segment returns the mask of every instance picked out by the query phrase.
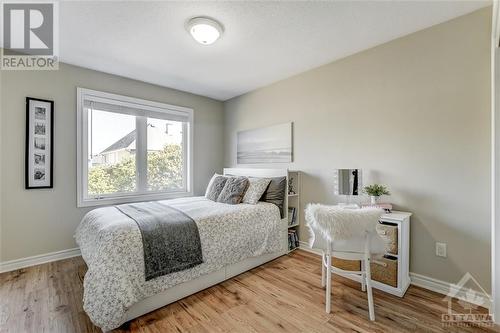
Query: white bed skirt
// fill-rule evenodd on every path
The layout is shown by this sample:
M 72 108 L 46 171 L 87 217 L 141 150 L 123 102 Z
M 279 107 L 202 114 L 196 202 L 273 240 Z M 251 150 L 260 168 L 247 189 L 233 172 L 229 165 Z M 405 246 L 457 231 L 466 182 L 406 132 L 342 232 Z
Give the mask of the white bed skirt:
M 217 271 L 204 275 L 192 280 L 179 284 L 160 293 L 142 300 L 138 302 L 128 309 L 121 324 L 150 312 L 181 299 L 224 281 L 281 256 L 287 252 L 275 252 L 256 257 L 249 258 L 242 261 L 225 267 Z

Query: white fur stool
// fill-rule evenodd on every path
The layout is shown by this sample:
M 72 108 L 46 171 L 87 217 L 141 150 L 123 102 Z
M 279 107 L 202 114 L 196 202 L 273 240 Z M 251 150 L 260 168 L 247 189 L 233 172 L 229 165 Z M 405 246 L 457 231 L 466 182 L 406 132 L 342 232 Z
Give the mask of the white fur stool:
M 383 254 L 385 244 L 375 231 L 380 217 L 383 213 L 382 209 L 369 207 L 357 209 L 345 208 L 338 206 L 331 206 L 316 204 L 308 204 L 305 213 L 306 224 L 312 233 L 309 242 L 310 247 L 322 249 L 322 287 L 326 287 L 326 312 L 331 313 L 331 273 L 336 272 L 361 276 L 361 286 L 363 291 L 367 290 L 370 320 L 375 320 L 371 280 L 370 263 L 373 254 Z M 347 260 L 360 260 L 362 264 L 361 271 L 348 271 L 333 267 L 331 261 L 331 257 Z

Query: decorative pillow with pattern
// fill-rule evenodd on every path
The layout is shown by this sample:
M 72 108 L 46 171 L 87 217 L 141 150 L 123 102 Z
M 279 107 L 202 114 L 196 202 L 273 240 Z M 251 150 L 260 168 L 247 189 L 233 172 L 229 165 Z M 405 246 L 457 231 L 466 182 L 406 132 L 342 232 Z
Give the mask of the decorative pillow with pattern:
M 218 198 L 223 189 L 225 184 L 228 179 L 229 178 L 218 174 L 214 174 L 209 183 L 206 190 L 205 197 L 213 201 L 217 201 Z
M 256 204 L 262 196 L 272 179 L 266 178 L 260 178 L 248 177 L 249 185 L 246 191 L 242 201 L 243 203 L 252 204 Z
M 217 200 L 217 202 L 225 203 L 230 204 L 240 204 L 248 187 L 249 181 L 247 177 L 229 177 L 226 182 Z

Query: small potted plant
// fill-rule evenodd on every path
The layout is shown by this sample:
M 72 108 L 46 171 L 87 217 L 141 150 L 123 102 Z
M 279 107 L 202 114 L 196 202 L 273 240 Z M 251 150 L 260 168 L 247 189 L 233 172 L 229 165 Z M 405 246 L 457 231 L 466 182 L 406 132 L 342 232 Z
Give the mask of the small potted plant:
M 369 195 L 371 200 L 371 204 L 373 205 L 377 204 L 378 198 L 382 195 L 390 195 L 389 191 L 385 185 L 377 184 L 373 184 L 371 185 L 365 186 L 363 189 L 364 192 Z

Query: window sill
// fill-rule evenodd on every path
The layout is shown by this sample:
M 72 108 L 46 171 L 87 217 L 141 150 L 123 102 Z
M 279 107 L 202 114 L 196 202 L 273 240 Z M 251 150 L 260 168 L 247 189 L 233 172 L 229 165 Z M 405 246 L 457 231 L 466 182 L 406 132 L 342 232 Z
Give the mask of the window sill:
M 157 193 L 134 195 L 130 195 L 119 197 L 111 197 L 99 199 L 92 199 L 94 198 L 84 199 L 78 198 L 77 206 L 78 208 L 85 207 L 93 207 L 114 205 L 128 203 L 146 201 L 162 200 L 193 196 L 193 192 L 171 192 L 169 193 Z

